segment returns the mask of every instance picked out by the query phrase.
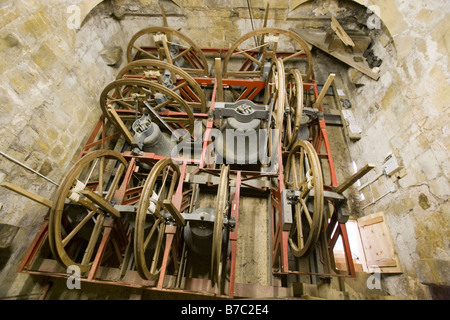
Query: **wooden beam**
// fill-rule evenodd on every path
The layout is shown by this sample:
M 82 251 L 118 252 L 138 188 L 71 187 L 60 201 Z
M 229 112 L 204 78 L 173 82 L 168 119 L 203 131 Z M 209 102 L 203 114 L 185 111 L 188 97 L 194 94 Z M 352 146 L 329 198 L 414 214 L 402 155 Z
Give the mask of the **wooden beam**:
M 349 53 L 344 50 L 338 49 L 330 51 L 326 42 L 326 33 L 320 31 L 305 29 L 289 29 L 302 35 L 302 38 L 310 44 L 316 47 L 352 67 L 356 69 L 369 77 L 374 80 L 378 80 L 380 76 L 380 72 L 374 72 L 369 66 L 366 60 L 363 56 L 351 53 Z M 357 57 L 361 58 L 359 62 L 353 59 Z
M 80 192 L 80 193 L 87 197 L 90 200 L 100 207 L 102 209 L 114 216 L 118 218 L 120 218 L 121 217 L 120 212 L 109 203 L 103 198 L 99 195 L 89 190 L 84 190 Z
M 216 101 L 221 102 L 225 101 L 224 100 L 223 84 L 222 77 L 222 69 L 221 58 L 215 58 L 216 79 L 217 81 L 217 94 Z
M 177 224 L 181 226 L 185 226 L 186 224 L 185 220 L 179 211 L 175 206 L 170 200 L 166 199 L 167 200 L 164 200 L 162 204 L 165 209 L 170 213 L 177 223 Z
M 328 77 L 328 78 L 321 91 L 316 101 L 313 106 L 315 108 L 317 108 L 321 103 L 327 92 L 335 77 L 335 74 L 331 73 Z
M 331 26 L 333 30 L 347 47 L 348 46 L 354 47 L 355 45 L 352 39 L 351 38 L 345 31 L 334 16 L 332 16 L 331 19 Z
M 367 164 L 357 172 L 337 187 L 334 191 L 337 193 L 342 193 L 352 185 L 358 180 L 373 169 L 375 168 L 375 165 L 369 164 Z
M 50 208 L 51 208 L 53 203 L 52 201 L 35 194 L 15 185 L 7 182 L 4 182 L 0 184 L 0 186 L 4 187 L 19 194 Z
M 133 140 L 133 137 L 130 132 L 127 128 L 123 122 L 121 118 L 113 107 L 109 106 L 108 105 L 108 110 L 112 116 L 116 121 L 117 124 L 120 128 L 125 137 L 130 144 Z

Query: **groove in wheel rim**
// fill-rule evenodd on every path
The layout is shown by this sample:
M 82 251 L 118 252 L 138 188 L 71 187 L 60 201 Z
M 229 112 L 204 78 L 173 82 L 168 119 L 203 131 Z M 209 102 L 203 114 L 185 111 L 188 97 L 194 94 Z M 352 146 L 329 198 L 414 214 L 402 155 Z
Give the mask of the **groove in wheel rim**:
M 180 68 L 164 61 L 149 59 L 144 59 L 131 62 L 119 71 L 116 80 L 124 78 L 137 79 L 141 79 L 158 82 L 158 83 L 167 87 L 175 92 L 180 90 L 179 94 L 193 110 L 198 108 L 203 114 L 206 109 L 206 97 L 200 85 L 186 72 Z M 171 83 L 166 83 L 168 82 L 164 76 L 167 69 L 172 76 Z
M 164 236 L 165 230 L 165 219 L 161 216 L 162 202 L 167 199 L 171 200 L 177 186 L 180 173 L 178 166 L 170 159 L 162 159 L 156 163 L 150 172 L 148 177 L 143 187 L 137 211 L 136 218 L 134 241 L 134 253 L 136 264 L 136 268 L 139 274 L 143 279 L 152 280 L 156 278 L 159 274 L 162 261 Z M 154 243 L 154 249 L 151 248 Z
M 272 64 L 266 84 L 264 95 L 264 104 L 269 105 L 273 101 L 274 103 L 273 112 L 272 114 L 275 118 L 275 128 L 280 129 L 282 128 L 282 123 L 285 106 L 286 98 L 285 74 L 284 65 L 281 59 L 276 59 Z
M 127 61 L 130 62 L 136 59 L 149 59 L 162 60 L 166 59 L 169 63 L 173 64 L 177 63 L 178 60 L 183 59 L 185 63 L 189 67 L 180 67 L 189 74 L 208 76 L 208 64 L 205 56 L 199 47 L 190 39 L 185 35 L 175 29 L 168 27 L 151 27 L 142 30 L 135 34 L 130 41 L 127 48 Z M 170 38 L 177 38 L 176 40 L 172 39 L 172 43 L 176 42 L 184 50 L 173 57 L 170 53 L 169 44 L 166 40 L 162 41 L 162 45 L 158 44 L 154 41 L 154 36 L 159 36 L 162 35 L 166 35 L 166 39 Z M 157 52 L 151 53 L 144 49 L 156 46 Z
M 49 224 L 49 245 L 54 257 L 62 264 L 67 267 L 74 265 L 78 266 L 81 272 L 85 272 L 90 269 L 91 259 L 95 255 L 96 245 L 103 227 L 103 223 L 106 217 L 111 216 L 102 206 L 104 202 L 111 207 L 114 194 L 118 187 L 122 176 L 126 169 L 128 163 L 119 153 L 109 150 L 102 150 L 89 153 L 82 158 L 70 169 L 57 190 L 50 213 Z M 79 254 L 72 252 L 77 248 L 81 250 L 81 244 L 86 246 L 85 251 L 81 258 Z M 96 195 L 104 200 L 93 201 L 89 198 Z M 72 200 L 66 205 L 68 199 Z M 93 217 L 95 221 L 92 227 Z
M 271 68 L 266 83 L 263 104 L 268 105 L 272 105 L 272 118 L 262 126 L 268 130 L 267 144 L 266 145 L 267 155 L 270 160 L 270 163 L 275 160 L 276 162 L 276 155 L 272 153 L 278 149 L 281 137 L 280 132 L 282 128 L 282 123 L 285 105 L 286 96 L 285 85 L 285 72 L 283 63 L 281 59 L 277 59 L 272 62 Z M 270 164 L 265 164 L 264 167 L 266 167 Z
M 229 166 L 222 165 L 217 196 L 215 202 L 216 213 L 215 214 L 212 245 L 211 268 L 211 282 L 213 287 L 221 282 L 222 260 L 223 219 L 228 213 L 229 205 L 228 207 L 229 187 Z
M 300 201 L 295 204 L 295 210 L 293 210 L 293 223 L 289 238 L 289 242 L 293 256 L 300 257 L 310 253 L 318 239 L 322 223 L 324 202 L 323 191 L 323 180 L 320 162 L 316 152 L 310 142 L 300 140 L 294 144 L 289 154 L 285 167 L 285 182 L 286 188 L 292 189 L 300 191 Z M 314 194 L 312 200 L 310 194 L 312 189 Z
M 259 77 L 263 76 L 263 71 L 264 61 L 255 62 L 255 57 L 248 53 L 250 49 L 246 48 L 238 48 L 247 41 L 251 42 L 251 46 L 259 49 L 258 47 L 262 46 L 264 58 L 270 58 L 270 56 L 267 52 L 267 45 L 264 46 L 262 39 L 267 35 L 283 35 L 294 41 L 301 49 L 286 57 L 282 58 L 283 62 L 286 62 L 299 56 L 301 51 L 306 55 L 307 67 L 306 74 L 303 75 L 303 79 L 307 81 L 312 78 L 312 56 L 307 43 L 296 33 L 292 31 L 278 28 L 261 28 L 248 33 L 240 38 L 232 45 L 224 59 L 223 68 L 223 77 L 226 78 L 233 76 L 238 77 Z M 258 64 L 258 71 L 251 71 L 245 70 L 235 71 L 229 70 L 229 61 L 232 55 L 237 54 L 243 55 L 246 59 L 244 64 L 240 69 L 244 68 L 246 63 L 251 62 Z M 253 38 L 259 39 L 259 43 L 253 44 Z M 277 47 L 275 47 L 273 51 L 277 54 Z
M 175 124 L 183 126 L 192 134 L 194 129 L 194 116 L 191 109 L 183 99 L 173 91 L 156 82 L 139 79 L 120 79 L 112 82 L 104 89 L 100 97 L 100 105 L 103 113 L 118 129 L 130 144 L 132 141 L 133 134 L 127 121 L 133 121 L 140 117 L 146 108 L 144 105 L 144 101 L 150 104 L 154 111 L 159 111 L 164 108 L 168 110 L 185 113 L 187 117 L 167 116 L 160 117 L 169 124 Z M 165 96 L 167 100 L 159 104 L 155 99 L 155 94 L 161 94 Z
M 284 115 L 284 138 L 283 145 L 286 150 L 290 150 L 291 146 L 295 143 L 298 133 L 299 128 L 300 126 L 303 108 L 303 83 L 301 74 L 299 70 L 295 69 L 290 71 L 287 77 L 286 84 L 287 95 L 286 96 L 286 107 L 289 111 L 287 115 Z

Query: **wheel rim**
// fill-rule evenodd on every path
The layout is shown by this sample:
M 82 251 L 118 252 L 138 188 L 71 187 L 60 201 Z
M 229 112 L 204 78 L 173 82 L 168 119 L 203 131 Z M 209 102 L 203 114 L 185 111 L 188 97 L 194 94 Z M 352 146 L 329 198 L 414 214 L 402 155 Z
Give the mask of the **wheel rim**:
M 133 79 L 134 78 L 152 81 L 155 81 L 175 92 L 179 90 L 179 94 L 191 108 L 193 110 L 199 109 L 203 114 L 206 109 L 206 98 L 202 89 L 198 83 L 186 72 L 180 68 L 164 61 L 149 59 L 144 59 L 131 62 L 119 71 L 116 80 L 127 78 Z M 168 82 L 164 76 L 166 70 L 172 75 L 171 83 Z
M 228 207 L 229 187 L 229 166 L 222 165 L 222 167 L 218 189 L 218 193 L 215 202 L 216 213 L 215 214 L 212 245 L 211 268 L 211 281 L 213 288 L 217 283 L 220 286 L 222 274 L 221 275 L 222 265 L 222 258 L 223 220 L 224 216 L 228 217 L 228 213 L 229 205 Z
M 289 243 L 294 256 L 300 257 L 309 253 L 314 246 L 318 239 L 322 223 L 324 202 L 323 193 L 323 178 L 319 158 L 311 143 L 304 141 L 297 141 L 293 146 L 289 154 L 285 167 L 285 184 L 287 188 L 300 191 L 300 200 L 294 205 L 293 216 L 294 220 L 289 237 Z M 314 193 L 314 196 L 311 200 L 310 193 L 311 189 Z
M 79 160 L 69 171 L 61 183 L 56 193 L 50 213 L 49 224 L 49 242 L 51 251 L 60 263 L 67 267 L 74 265 L 78 266 L 81 272 L 86 272 L 90 267 L 91 259 L 95 254 L 95 246 L 102 230 L 104 220 L 111 214 L 90 198 L 94 192 L 111 207 L 113 207 L 112 201 L 122 176 L 127 166 L 127 161 L 118 153 L 110 150 L 92 151 Z M 86 247 L 85 252 L 82 257 L 74 252 L 74 247 L 79 247 L 81 241 Z M 94 217 L 95 222 L 91 231 L 93 219 Z M 67 199 L 70 199 L 70 203 L 66 204 Z M 110 180 L 107 185 L 104 180 Z M 77 181 L 81 183 L 74 187 Z M 71 205 L 76 203 L 75 208 Z
M 275 118 L 275 129 L 281 129 L 282 127 L 283 114 L 284 114 L 286 94 L 285 75 L 284 65 L 281 59 L 276 59 L 271 65 L 271 67 L 266 84 L 263 103 L 266 105 L 273 104 L 273 112 L 272 114 Z
M 100 105 L 103 113 L 116 127 L 123 135 L 128 142 L 132 144 L 133 136 L 130 122 L 135 121 L 143 112 L 147 112 L 144 102 L 150 104 L 154 111 L 157 112 L 164 108 L 169 111 L 184 112 L 187 117 L 169 116 L 160 116 L 166 123 L 171 124 L 180 128 L 184 128 L 188 130 L 190 134 L 193 134 L 194 126 L 194 116 L 191 109 L 183 99 L 173 91 L 156 82 L 139 79 L 120 79 L 112 82 L 104 89 L 100 97 Z M 163 94 L 167 100 L 159 104 L 155 98 L 155 94 Z
M 136 262 L 136 269 L 141 277 L 148 280 L 153 280 L 158 276 L 162 262 L 164 234 L 165 234 L 165 219 L 161 214 L 162 204 L 164 200 L 171 199 L 176 189 L 180 172 L 178 166 L 170 159 L 162 159 L 155 164 L 150 173 L 143 187 L 138 207 L 136 218 L 134 241 L 134 254 Z M 152 214 L 148 214 L 148 210 L 153 211 Z M 153 226 L 149 226 L 153 221 Z
M 177 63 L 177 61 L 183 58 L 187 66 L 181 68 L 189 74 L 208 76 L 208 64 L 206 58 L 199 47 L 189 38 L 185 35 L 176 30 L 169 27 L 151 27 L 142 30 L 135 34 L 130 41 L 127 48 L 127 60 L 130 62 L 136 59 L 146 59 L 151 58 L 157 60 L 162 60 L 166 59 L 171 64 Z M 172 58 L 168 48 L 169 44 L 164 39 L 162 45 L 156 43 L 153 37 L 161 34 L 165 35 L 167 39 L 172 38 L 172 43 L 177 42 L 183 51 Z M 153 45 L 157 48 L 157 52 L 153 54 L 145 50 Z
M 286 84 L 287 95 L 286 96 L 286 108 L 290 111 L 284 115 L 284 138 L 283 145 L 285 150 L 289 150 L 295 142 L 297 137 L 299 128 L 300 126 L 303 108 L 303 83 L 301 74 L 299 70 L 295 69 L 290 71 L 287 77 Z
M 282 35 L 291 39 L 298 45 L 300 46 L 301 50 L 294 49 L 295 52 L 291 55 L 282 59 L 284 63 L 297 57 L 301 51 L 306 55 L 307 65 L 306 71 L 303 76 L 304 80 L 309 80 L 312 76 L 312 56 L 307 44 L 297 33 L 287 30 L 276 28 L 261 28 L 248 33 L 240 38 L 233 44 L 225 57 L 223 65 L 223 78 L 234 77 L 259 77 L 263 76 L 263 70 L 264 60 L 261 65 L 254 61 L 255 57 L 250 58 L 248 52 L 252 52 L 247 48 L 240 47 L 245 43 L 251 42 L 249 46 L 253 47 L 255 44 L 252 38 L 264 39 L 266 35 L 270 36 L 271 34 L 278 35 Z M 245 68 L 245 64 L 248 64 L 249 61 L 257 64 L 257 71 L 242 70 L 238 71 L 229 70 L 229 62 L 231 55 L 239 54 L 244 56 L 246 60 L 240 69 Z M 271 58 L 270 52 L 267 52 L 267 43 L 262 45 L 262 54 L 263 58 Z M 275 47 L 273 51 L 276 59 L 277 48 Z M 258 47 L 258 43 L 256 43 L 256 47 Z

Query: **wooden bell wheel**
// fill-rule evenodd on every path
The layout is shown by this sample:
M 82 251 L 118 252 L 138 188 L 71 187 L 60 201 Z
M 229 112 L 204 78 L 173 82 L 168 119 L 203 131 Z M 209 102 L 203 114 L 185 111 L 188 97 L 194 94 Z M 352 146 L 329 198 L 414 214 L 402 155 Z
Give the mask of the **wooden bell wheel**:
M 112 122 L 124 136 L 129 143 L 132 142 L 134 133 L 132 132 L 131 125 L 134 121 L 141 117 L 143 113 L 149 113 L 153 120 L 155 120 L 154 113 L 158 113 L 163 121 L 174 129 L 185 129 L 192 134 L 194 129 L 194 116 L 188 104 L 175 92 L 156 82 L 139 79 L 120 79 L 112 82 L 104 89 L 100 97 L 100 105 L 106 118 Z M 148 110 L 147 104 L 151 107 L 153 111 Z
M 286 188 L 294 190 L 300 191 L 300 196 L 298 200 L 294 205 L 293 216 L 293 223 L 289 238 L 289 242 L 291 250 L 294 256 L 299 257 L 309 253 L 316 243 L 319 237 L 322 221 L 324 204 L 323 181 L 321 166 L 318 156 L 311 143 L 306 141 L 298 140 L 293 146 L 289 154 L 285 167 L 285 182 Z
M 133 61 L 120 70 L 116 78 L 118 80 L 123 78 L 134 79 L 140 79 L 152 81 L 155 81 L 169 89 L 175 92 L 184 99 L 186 103 L 190 106 L 192 111 L 197 110 L 203 113 L 206 111 L 206 97 L 201 87 L 190 75 L 180 68 L 167 62 L 153 59 L 144 59 L 142 60 Z
M 120 218 L 120 212 L 115 209 L 112 203 L 114 195 L 124 174 L 128 162 L 117 152 L 109 150 L 101 150 L 89 153 L 75 163 L 64 178 L 56 192 L 49 218 L 49 243 L 52 254 L 62 264 L 67 267 L 77 265 L 82 273 L 88 271 L 92 262 L 91 258 L 95 256 L 99 239 L 106 219 L 111 218 Z
M 303 83 L 301 74 L 299 70 L 293 69 L 288 73 L 286 80 L 286 88 L 287 92 L 286 97 L 286 103 L 285 105 L 286 111 L 284 115 L 284 133 L 283 146 L 285 150 L 289 150 L 296 140 L 300 126 L 303 108 Z
M 285 106 L 286 98 L 286 94 L 285 75 L 284 64 L 280 58 L 273 61 L 269 73 L 266 83 L 266 87 L 265 87 L 263 104 L 268 105 L 273 104 L 272 116 L 275 118 L 275 128 L 282 130 L 283 117 Z
M 228 202 L 229 194 L 229 166 L 222 165 L 217 196 L 215 202 L 215 206 L 216 210 L 215 215 L 213 231 L 211 265 L 211 283 L 213 287 L 217 284 L 220 285 L 222 277 L 223 245 L 223 220 L 226 215 L 228 218 L 229 206 Z
M 164 248 L 165 220 L 162 214 L 163 206 L 163 201 L 167 199 L 171 200 L 177 186 L 180 174 L 179 168 L 172 160 L 167 158 L 157 162 L 149 174 L 142 191 L 136 216 L 134 239 L 134 255 L 136 264 L 136 268 L 140 276 L 144 279 L 153 280 L 158 276 L 161 267 Z
M 208 64 L 205 56 L 199 47 L 189 38 L 180 32 L 172 28 L 159 26 L 160 27 L 152 27 L 144 29 L 135 34 L 130 41 L 127 48 L 127 58 L 128 62 L 140 59 L 147 59 L 164 60 L 171 64 L 179 67 L 189 74 L 200 76 L 208 76 Z
M 286 99 L 285 82 L 285 72 L 283 63 L 281 59 L 275 59 L 272 63 L 266 83 L 263 104 L 272 106 L 271 117 L 268 121 L 263 122 L 262 128 L 268 130 L 266 138 L 267 140 L 266 146 L 266 150 L 267 159 L 271 159 L 269 163 L 263 163 L 263 167 L 267 167 L 276 161 L 276 149 L 278 149 L 280 141 L 280 130 L 282 130 L 282 124 L 284 111 L 284 107 Z
M 306 61 L 306 65 L 303 75 L 303 80 L 310 80 L 312 76 L 312 55 L 306 42 L 295 32 L 278 28 L 261 28 L 248 33 L 240 38 L 232 45 L 224 59 L 223 68 L 223 78 L 235 77 L 239 78 L 252 77 L 264 77 L 264 66 L 265 62 L 272 59 L 281 58 L 284 63 L 291 60 L 293 61 L 301 60 Z M 231 67 L 231 57 L 236 58 L 241 58 L 242 63 L 237 63 L 237 67 Z

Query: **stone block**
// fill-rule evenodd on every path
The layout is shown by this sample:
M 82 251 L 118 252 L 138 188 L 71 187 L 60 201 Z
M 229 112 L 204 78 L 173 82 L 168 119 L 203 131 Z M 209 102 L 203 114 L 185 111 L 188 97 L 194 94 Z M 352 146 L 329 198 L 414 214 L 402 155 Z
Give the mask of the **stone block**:
M 100 55 L 109 67 L 110 66 L 115 66 L 115 65 L 119 64 L 122 58 L 123 52 L 122 48 L 119 46 L 106 46 L 100 53 Z
M 416 261 L 415 266 L 418 275 L 419 281 L 423 284 L 429 285 L 450 286 L 450 260 L 430 259 L 421 259 Z
M 44 71 L 48 70 L 52 65 L 56 62 L 57 58 L 56 56 L 50 48 L 44 43 L 39 48 L 32 56 L 32 58 L 33 62 L 37 65 Z
M 4 224 L 0 224 L 0 269 L 1 271 L 6 264 L 11 254 L 11 246 L 14 239 L 19 229 L 20 228 L 15 226 Z
M 29 126 L 26 126 L 18 135 L 17 137 L 11 146 L 12 149 L 18 151 L 23 151 L 30 150 L 35 144 L 39 139 L 39 134 Z
M 46 10 L 44 9 L 27 16 L 25 21 L 21 24 L 18 27 L 19 32 L 26 38 L 30 36 L 36 40 L 40 40 L 44 38 L 51 33 L 53 27 L 48 19 Z
M 425 175 L 428 181 L 437 178 L 439 174 L 440 176 L 441 170 L 434 154 L 431 149 L 429 149 L 417 157 L 416 159 L 422 171 Z

